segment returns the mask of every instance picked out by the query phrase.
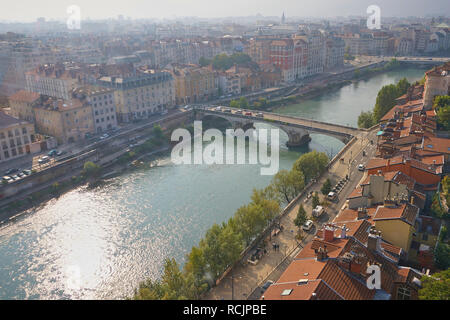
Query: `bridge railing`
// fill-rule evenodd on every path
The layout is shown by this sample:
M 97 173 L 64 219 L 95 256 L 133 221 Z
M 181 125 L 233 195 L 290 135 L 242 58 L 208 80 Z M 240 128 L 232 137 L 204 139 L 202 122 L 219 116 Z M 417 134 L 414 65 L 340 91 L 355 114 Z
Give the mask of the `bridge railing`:
M 219 114 L 223 116 L 230 116 L 244 119 L 255 120 L 255 119 L 260 120 L 277 123 L 283 125 L 288 125 L 292 127 L 296 127 L 302 129 L 311 129 L 315 131 L 336 135 L 349 137 L 354 135 L 349 133 L 338 131 L 331 130 L 310 125 L 303 125 L 295 123 L 291 123 L 280 120 L 269 119 L 265 119 L 258 117 L 245 115 L 243 114 L 225 113 L 221 111 L 210 110 L 202 107 L 196 109 L 202 110 L 209 113 L 215 114 Z M 325 125 L 338 127 L 349 130 L 354 131 L 361 130 L 356 128 L 335 124 L 328 123 L 314 120 L 291 116 L 286 116 L 267 112 L 263 112 L 263 114 L 270 114 L 276 116 L 281 116 L 295 120 L 301 120 L 307 122 L 315 123 L 321 125 Z

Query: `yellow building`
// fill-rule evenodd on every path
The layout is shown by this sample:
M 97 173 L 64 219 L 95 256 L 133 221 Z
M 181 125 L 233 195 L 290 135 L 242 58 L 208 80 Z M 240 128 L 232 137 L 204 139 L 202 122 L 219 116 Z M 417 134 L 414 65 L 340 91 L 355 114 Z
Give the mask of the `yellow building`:
M 172 68 L 171 73 L 175 81 L 175 99 L 177 104 L 185 104 L 206 101 L 217 96 L 218 89 L 215 80 L 215 76 L 213 71 L 206 67 L 200 67 L 196 65 L 177 65 Z
M 385 203 L 385 205 L 378 207 L 372 219 L 376 230 L 381 231 L 383 239 L 392 244 L 401 248 L 406 252 L 408 252 L 411 245 L 413 234 L 415 230 L 415 226 L 416 220 L 419 214 L 419 208 L 408 203 L 399 204 L 391 203 Z
M 89 104 L 83 103 L 79 99 L 64 100 L 52 98 L 49 98 L 38 106 L 34 107 L 36 130 L 40 133 L 55 137 L 59 143 L 69 143 L 82 140 L 86 137 L 86 134 L 94 134 L 94 124 L 92 108 Z
M 13 117 L 31 122 L 34 122 L 33 106 L 40 101 L 40 94 L 35 92 L 31 92 L 23 90 L 20 90 L 9 97 L 10 113 Z
M 0 158 L 0 162 L 6 161 L 12 159 L 31 153 L 31 145 L 34 139 L 34 125 L 26 121 L 15 118 L 0 111 L 0 143 L 1 147 Z

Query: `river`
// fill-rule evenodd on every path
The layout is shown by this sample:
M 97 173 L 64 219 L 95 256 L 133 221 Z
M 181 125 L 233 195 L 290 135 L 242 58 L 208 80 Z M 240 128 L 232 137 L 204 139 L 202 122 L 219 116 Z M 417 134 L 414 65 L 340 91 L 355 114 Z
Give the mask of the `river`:
M 148 277 L 156 279 L 161 273 L 165 257 L 173 257 L 183 265 L 185 256 L 198 242 L 212 224 L 224 221 L 233 215 L 237 208 L 249 202 L 252 189 L 265 187 L 271 181 L 272 176 L 260 176 L 260 165 L 172 165 L 168 154 L 159 158 L 159 166 L 140 170 L 107 180 L 105 185 L 91 189 L 84 186 L 73 190 L 11 220 L 0 227 L 0 299 L 115 299 L 130 296 L 137 284 Z M 384 85 L 395 82 L 404 76 L 413 81 L 422 78 L 424 69 L 410 69 L 385 73 L 344 87 L 298 104 L 278 108 L 275 112 L 342 124 L 356 126 L 358 114 L 373 107 L 378 90 Z M 290 168 L 295 160 L 303 153 L 314 149 L 334 155 L 344 146 L 340 141 L 325 136 L 313 134 L 309 146 L 296 150 L 280 149 L 280 168 Z M 279 138 L 283 146 L 288 137 L 283 132 Z

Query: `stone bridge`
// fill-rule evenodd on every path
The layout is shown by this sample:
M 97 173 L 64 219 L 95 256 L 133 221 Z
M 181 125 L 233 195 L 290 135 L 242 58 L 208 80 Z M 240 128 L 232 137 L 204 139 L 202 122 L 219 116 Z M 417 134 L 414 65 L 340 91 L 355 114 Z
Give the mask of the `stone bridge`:
M 303 145 L 307 143 L 311 140 L 309 134 L 314 133 L 323 134 L 337 139 L 346 144 L 352 137 L 364 131 L 363 130 L 351 127 L 308 119 L 303 118 L 277 114 L 268 112 L 258 112 L 247 110 L 243 111 L 243 114 L 237 113 L 237 109 L 229 108 L 231 112 L 218 111 L 213 107 L 209 108 L 197 107 L 194 110 L 196 120 L 201 120 L 207 116 L 217 117 L 227 120 L 234 129 L 241 128 L 245 130 L 249 128 L 254 127 L 254 123 L 265 123 L 277 127 L 282 130 L 287 134 L 289 139 L 287 143 L 287 147 L 294 147 Z M 250 113 L 253 115 L 245 115 L 245 113 Z

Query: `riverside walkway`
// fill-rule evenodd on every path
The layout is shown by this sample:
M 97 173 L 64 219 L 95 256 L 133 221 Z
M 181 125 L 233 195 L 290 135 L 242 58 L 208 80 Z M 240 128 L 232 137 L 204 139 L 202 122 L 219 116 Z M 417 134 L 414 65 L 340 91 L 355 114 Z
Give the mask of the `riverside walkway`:
M 376 135 L 377 127 L 369 131 L 362 132 L 350 142 L 351 144 L 335 158 L 328 171 L 320 177 L 316 183 L 312 184 L 282 218 L 280 222 L 285 229 L 275 237 L 271 238 L 270 242 L 279 244 L 279 250 L 273 250 L 271 245 L 265 248 L 269 251 L 262 258 L 256 266 L 245 263 L 240 263 L 223 278 L 218 285 L 205 294 L 204 300 L 230 300 L 259 299 L 261 295 L 261 286 L 268 280 L 276 281 L 302 247 L 312 239 L 318 227 L 324 223 L 332 221 L 344 204 L 349 193 L 353 190 L 363 177 L 364 173 L 356 169 L 359 164 L 365 164 L 375 154 L 376 144 L 370 144 L 370 140 L 376 141 Z M 306 195 L 311 191 L 317 191 L 322 199 L 320 189 L 325 180 L 329 178 L 333 184 L 347 175 L 351 178 L 339 195 L 339 201 L 330 205 L 327 209 L 327 214 L 322 217 L 308 233 L 304 233 L 305 237 L 300 243 L 296 238 L 297 228 L 293 223 L 300 205 L 302 203 L 308 215 L 312 213 L 311 198 L 305 202 Z M 364 149 L 366 156 L 361 155 Z M 344 158 L 343 162 L 338 159 Z

